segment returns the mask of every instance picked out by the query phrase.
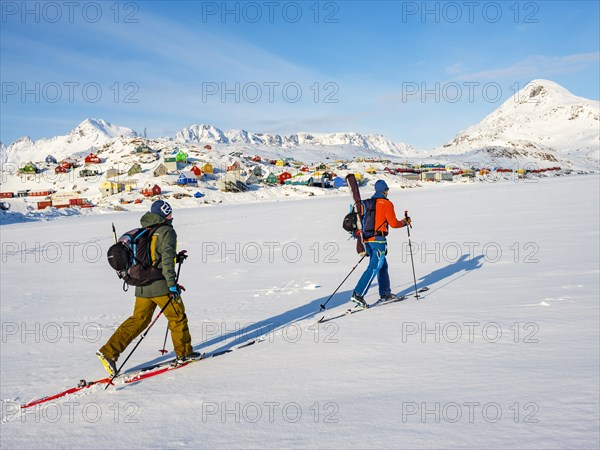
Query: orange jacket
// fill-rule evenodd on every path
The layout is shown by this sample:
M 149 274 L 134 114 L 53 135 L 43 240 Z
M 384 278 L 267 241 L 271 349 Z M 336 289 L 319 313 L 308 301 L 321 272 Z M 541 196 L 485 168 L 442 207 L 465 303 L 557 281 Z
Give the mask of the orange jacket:
M 407 225 L 406 224 L 405 220 L 398 220 L 396 216 L 393 204 L 389 199 L 379 198 L 376 200 L 375 213 L 375 228 L 376 232 L 383 232 L 386 236 L 388 232 L 388 225 L 394 228 L 401 228 Z M 367 242 L 375 241 L 377 237 L 373 237 L 364 240 Z

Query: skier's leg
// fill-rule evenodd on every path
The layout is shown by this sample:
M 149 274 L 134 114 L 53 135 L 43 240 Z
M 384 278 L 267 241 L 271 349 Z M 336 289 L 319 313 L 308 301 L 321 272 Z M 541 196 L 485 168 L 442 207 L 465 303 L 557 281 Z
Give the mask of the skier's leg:
M 174 299 L 164 311 L 165 316 L 169 322 L 169 327 L 175 352 L 177 356 L 186 356 L 192 353 L 191 337 L 188 325 L 188 321 L 185 312 L 185 308 L 181 297 Z M 152 299 L 161 309 L 170 298 L 167 296 L 162 296 L 160 297 L 155 297 Z
M 148 298 L 136 297 L 133 315 L 123 322 L 100 350 L 101 353 L 111 359 L 117 360 L 119 356 L 132 341 L 150 324 L 156 305 L 152 300 Z

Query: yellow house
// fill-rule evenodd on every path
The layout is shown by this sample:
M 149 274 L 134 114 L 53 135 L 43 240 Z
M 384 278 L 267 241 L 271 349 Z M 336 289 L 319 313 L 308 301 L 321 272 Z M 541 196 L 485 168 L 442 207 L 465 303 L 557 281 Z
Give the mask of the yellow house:
M 123 191 L 131 191 L 131 185 L 113 181 L 103 181 L 100 186 L 100 190 L 103 197 L 116 194 Z
M 354 173 L 355 177 L 355 178 L 359 184 L 361 184 L 363 180 L 362 174 L 358 173 Z
M 285 166 L 285 164 L 283 160 L 279 159 L 278 161 L 277 159 L 276 166 L 280 166 L 281 167 Z
M 212 174 L 214 173 L 214 169 L 213 165 L 207 162 L 201 168 L 202 173 L 208 174 Z
M 371 166 L 366 169 L 366 173 L 371 174 L 375 174 L 377 173 L 377 169 L 372 166 Z

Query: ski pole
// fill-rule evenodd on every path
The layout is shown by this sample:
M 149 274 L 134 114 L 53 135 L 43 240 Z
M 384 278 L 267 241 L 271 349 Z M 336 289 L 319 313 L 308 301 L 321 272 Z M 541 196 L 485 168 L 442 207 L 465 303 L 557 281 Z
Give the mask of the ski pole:
M 107 389 L 109 385 L 111 385 L 113 380 L 120 374 L 121 370 L 143 340 L 146 336 L 150 330 L 172 301 L 175 297 L 171 295 L 167 302 L 161 309 L 156 317 L 141 336 L 137 343 L 118 369 L 116 373 L 112 376 L 105 389 Z M 178 280 L 182 263 L 187 257 L 186 252 L 182 251 L 177 255 L 177 259 L 179 264 L 177 274 L 176 281 Z
M 412 228 L 412 226 L 409 221 L 408 215 L 408 211 L 406 209 L 405 214 L 405 220 L 407 224 L 408 240 L 411 259 L 414 283 L 415 291 L 415 296 L 418 300 L 419 299 L 419 295 L 418 295 L 416 278 L 415 271 L 413 255 L 411 242 L 410 235 L 410 228 Z
M 344 283 L 358 266 L 366 256 L 366 254 L 364 254 L 344 279 L 341 283 L 331 295 L 327 300 L 325 303 L 320 305 L 321 309 L 320 310 L 322 311 L 326 309 L 326 305 L 337 292 L 341 287 Z
M 114 238 L 115 244 L 117 244 L 117 238 L 116 231 L 114 223 L 112 223 L 112 227 Z
M 145 337 L 149 331 L 164 311 L 169 305 L 173 299 L 173 297 L 170 297 L 166 304 L 160 311 L 156 317 L 143 334 L 125 360 L 118 369 L 116 373 L 112 376 L 105 389 L 107 389 L 109 385 L 111 385 L 113 380 L 119 375 L 121 370 L 131 356 Z
M 188 257 L 185 250 L 183 250 L 177 254 L 176 260 L 178 263 L 178 268 L 176 278 L 176 282 L 178 282 L 180 273 L 181 265 L 186 258 Z M 167 325 L 164 340 L 163 347 L 159 352 L 163 355 L 167 353 L 166 346 L 167 336 L 168 338 L 169 327 L 167 323 Z M 185 288 L 182 288 L 183 291 L 185 291 Z M 174 305 L 173 308 L 175 309 Z

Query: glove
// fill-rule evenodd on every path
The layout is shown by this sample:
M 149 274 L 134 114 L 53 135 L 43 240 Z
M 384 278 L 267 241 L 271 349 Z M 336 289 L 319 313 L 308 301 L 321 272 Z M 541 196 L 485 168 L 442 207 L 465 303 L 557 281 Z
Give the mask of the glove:
M 406 216 L 404 220 L 405 224 L 405 226 L 407 226 L 411 225 L 411 218 L 408 216 Z
M 169 296 L 173 298 L 177 298 L 180 297 L 181 291 L 179 285 L 177 285 L 169 287 Z

